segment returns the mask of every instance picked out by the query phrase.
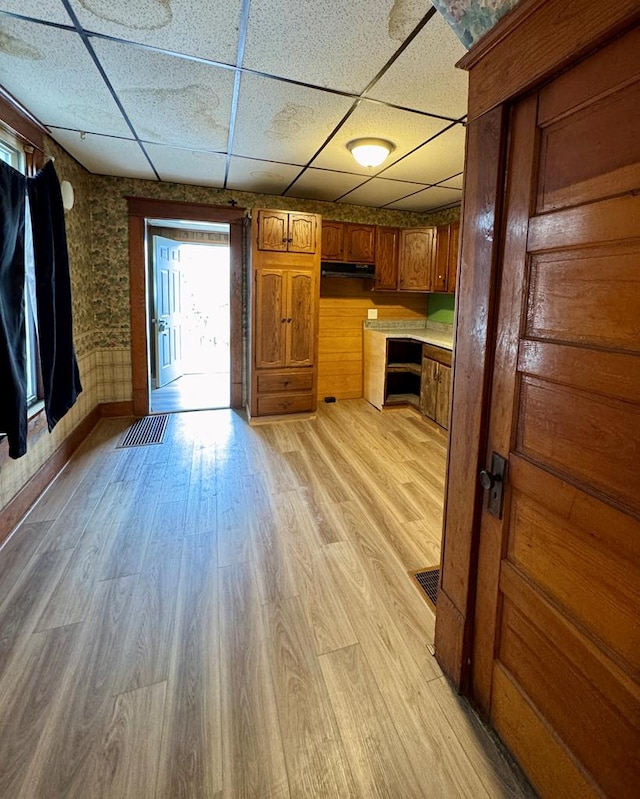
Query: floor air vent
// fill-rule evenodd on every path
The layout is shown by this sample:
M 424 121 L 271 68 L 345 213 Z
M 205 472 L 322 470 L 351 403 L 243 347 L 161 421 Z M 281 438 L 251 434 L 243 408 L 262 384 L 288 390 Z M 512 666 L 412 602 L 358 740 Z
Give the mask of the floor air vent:
M 414 579 L 424 598 L 434 611 L 436 610 L 437 596 L 440 574 L 440 569 L 437 565 L 436 567 L 428 567 L 409 572 L 410 576 Z
M 162 443 L 169 419 L 169 414 L 160 414 L 140 418 L 129 428 L 118 447 L 121 448 L 134 447 Z

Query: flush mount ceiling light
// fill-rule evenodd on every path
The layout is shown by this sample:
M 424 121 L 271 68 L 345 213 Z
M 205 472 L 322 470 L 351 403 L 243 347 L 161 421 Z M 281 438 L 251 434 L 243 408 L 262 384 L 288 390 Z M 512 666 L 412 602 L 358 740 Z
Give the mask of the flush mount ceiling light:
M 372 167 L 380 165 L 389 155 L 395 148 L 394 144 L 387 140 L 376 138 L 360 138 L 348 142 L 346 146 L 358 163 L 363 166 L 368 167 Z

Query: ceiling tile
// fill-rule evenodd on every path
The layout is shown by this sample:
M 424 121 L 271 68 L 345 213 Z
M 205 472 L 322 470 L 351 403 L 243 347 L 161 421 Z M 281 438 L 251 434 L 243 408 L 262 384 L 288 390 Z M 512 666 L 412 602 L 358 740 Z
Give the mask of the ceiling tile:
M 231 159 L 230 169 L 226 188 L 260 193 L 280 195 L 300 171 L 300 167 L 279 163 L 274 163 L 247 158 L 240 158 L 236 157 Z
M 306 170 L 300 178 L 287 193 L 287 196 L 312 199 L 331 202 L 362 183 L 363 176 L 328 170 L 313 169 L 311 168 Z
M 68 25 L 72 25 L 71 19 L 60 0 L 2 0 L 2 11 L 11 12 L 36 19 Z
M 79 36 L 73 33 L 35 23 L 21 21 L 0 15 L 0 34 L 2 41 L 0 52 L 0 83 L 44 124 L 121 136 L 130 136 L 130 131 Z
M 198 2 L 194 0 L 144 0 L 138 3 L 127 0 L 71 0 L 72 5 L 83 27 L 88 30 L 185 54 L 198 56 L 222 62 L 235 64 L 236 59 L 241 5 L 241 0 L 225 0 L 221 2 Z
M 346 147 L 348 142 L 359 137 L 379 137 L 387 139 L 397 145 L 386 163 L 391 163 L 436 134 L 445 128 L 448 123 L 426 116 L 396 109 L 384 105 L 363 100 L 333 138 L 313 162 L 313 167 L 336 169 L 348 172 L 357 172 L 366 176 L 374 174 L 384 167 L 371 170 L 358 164 Z
M 347 3 L 342 0 L 326 0 L 320 3 L 305 2 L 299 3 L 288 0 L 252 0 L 243 66 L 316 85 L 360 94 L 373 77 L 384 65 L 427 11 L 428 4 L 421 0 L 352 0 Z
M 116 43 L 91 39 L 102 65 L 138 135 L 141 139 L 163 144 L 173 144 L 189 148 L 226 151 L 230 109 L 233 87 L 233 71 Z
M 87 169 L 93 173 L 156 180 L 156 177 L 137 142 L 130 140 L 96 135 L 88 133 L 82 139 L 78 131 L 59 129 L 55 128 L 51 132 L 52 137 Z
M 414 180 L 424 183 L 437 183 L 442 180 L 447 179 L 461 172 L 464 164 L 465 127 L 461 125 L 456 125 L 401 161 L 384 170 L 383 176 L 400 180 Z
M 145 143 L 145 148 L 161 180 L 166 181 L 202 186 L 223 187 L 226 165 L 226 156 L 218 153 L 213 153 Z
M 463 174 L 461 173 L 453 177 L 438 184 L 439 186 L 451 188 L 462 189 L 463 187 Z
M 389 209 L 420 212 L 433 210 L 441 207 L 453 205 L 460 203 L 462 198 L 462 192 L 458 190 L 435 187 L 431 187 L 409 197 L 393 202 L 386 206 Z
M 421 32 L 373 87 L 369 93 L 370 97 L 400 105 L 458 119 L 467 113 L 468 81 L 467 72 L 456 68 L 455 64 L 467 51 L 440 14 L 436 13 Z
M 387 204 L 392 201 L 413 193 L 419 190 L 420 186 L 414 183 L 408 183 L 397 181 L 391 181 L 380 178 L 374 178 L 367 183 L 351 192 L 339 200 L 341 202 L 359 205 L 365 205 L 378 207 Z
M 330 93 L 286 83 L 265 77 L 242 74 L 241 85 L 233 147 L 233 154 L 262 159 L 303 165 L 307 163 L 351 106 L 351 100 Z

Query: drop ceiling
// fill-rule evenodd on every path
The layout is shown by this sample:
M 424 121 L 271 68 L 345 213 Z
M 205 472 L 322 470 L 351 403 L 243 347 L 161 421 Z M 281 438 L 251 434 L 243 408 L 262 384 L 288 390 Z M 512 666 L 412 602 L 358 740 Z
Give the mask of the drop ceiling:
M 232 0 L 0 0 L 0 84 L 46 127 L 52 137 L 91 172 L 419 212 L 455 206 L 461 200 L 467 75 L 453 66 L 466 50 L 431 3 L 417 0 Z M 389 138 L 396 147 L 385 163 L 373 170 L 358 166 L 346 148 L 347 141 L 361 136 Z

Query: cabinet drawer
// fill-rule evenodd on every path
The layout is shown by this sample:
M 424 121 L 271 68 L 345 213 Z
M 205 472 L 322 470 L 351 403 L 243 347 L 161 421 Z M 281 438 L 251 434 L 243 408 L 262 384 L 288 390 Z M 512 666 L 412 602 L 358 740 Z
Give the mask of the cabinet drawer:
M 313 375 L 310 373 L 296 373 L 284 374 L 259 374 L 257 377 L 257 389 L 260 394 L 293 391 L 311 391 L 313 387 Z
M 451 350 L 433 345 L 427 344 L 423 344 L 423 357 L 431 359 L 446 366 L 451 366 L 452 362 L 452 354 Z
M 257 400 L 258 416 L 267 415 L 282 414 L 312 411 L 314 406 L 313 394 L 285 394 L 275 395 L 258 396 Z

